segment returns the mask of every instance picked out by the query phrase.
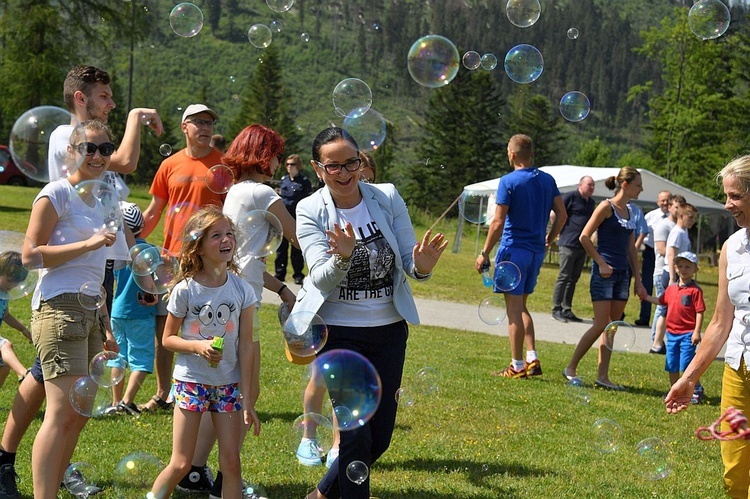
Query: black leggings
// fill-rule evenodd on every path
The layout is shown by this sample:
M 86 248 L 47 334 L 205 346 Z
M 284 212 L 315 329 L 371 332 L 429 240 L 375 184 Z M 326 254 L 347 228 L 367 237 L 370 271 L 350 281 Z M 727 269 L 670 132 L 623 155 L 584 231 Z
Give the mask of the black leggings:
M 355 351 L 366 357 L 373 365 L 380 376 L 382 387 L 382 397 L 376 413 L 365 425 L 357 429 L 341 432 L 340 452 L 336 461 L 319 483 L 317 488 L 327 499 L 368 499 L 370 495 L 369 475 L 367 480 L 359 485 L 349 480 L 346 475 L 346 467 L 354 461 L 361 461 L 370 467 L 389 447 L 396 420 L 397 404 L 395 395 L 401 384 L 408 334 L 408 324 L 404 321 L 387 325 L 374 327 L 355 327 L 329 326 L 328 339 L 326 345 L 321 353 L 336 349 L 346 349 Z

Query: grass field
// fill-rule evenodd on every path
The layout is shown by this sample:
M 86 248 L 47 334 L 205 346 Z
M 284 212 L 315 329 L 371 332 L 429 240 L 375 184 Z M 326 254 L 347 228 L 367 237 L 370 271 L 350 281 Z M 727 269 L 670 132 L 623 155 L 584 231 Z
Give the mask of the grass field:
M 661 402 L 668 384 L 661 356 L 619 353 L 611 376 L 630 388 L 627 393 L 613 393 L 592 388 L 568 389 L 560 373 L 572 353 L 573 345 L 543 344 L 545 376 L 527 380 L 499 380 L 488 375 L 509 352 L 507 338 L 435 327 L 413 326 L 411 332 L 403 386 L 410 387 L 418 369 L 434 366 L 441 375 L 438 394 L 417 396 L 414 406 L 401 409 L 391 448 L 372 469 L 371 495 L 381 498 L 482 498 L 662 497 L 687 498 L 721 497 L 721 466 L 718 444 L 699 441 L 693 435 L 696 428 L 717 419 L 722 365 L 716 362 L 703 378 L 709 401 L 674 417 L 666 414 Z M 263 486 L 273 499 L 301 498 L 312 488 L 325 470 L 299 466 L 293 454 L 291 424 L 301 411 L 301 394 L 305 384 L 303 368 L 285 362 L 274 307 L 264 306 L 261 311 L 262 330 L 262 392 L 258 407 L 262 422 L 262 436 L 248 439 L 243 450 L 243 476 Z M 116 497 L 112 481 L 115 465 L 126 454 L 137 451 L 148 452 L 167 462 L 171 448 L 171 415 L 162 413 L 133 418 L 122 416 L 91 420 L 82 434 L 74 459 L 93 464 L 108 492 L 98 497 Z M 473 267 L 474 247 L 470 234 L 462 252 L 445 254 L 430 282 L 413 286 L 418 296 L 476 304 L 487 293 Z M 24 232 L 35 190 L 0 186 L 0 229 Z M 660 437 L 671 447 L 670 473 L 664 480 L 649 480 L 640 471 L 655 469 L 633 451 L 637 442 L 649 437 Z M 29 431 L 17 455 L 23 497 L 31 497 L 30 453 L 32 440 L 41 420 L 39 416 Z M 552 286 L 557 274 L 555 266 L 546 264 L 530 304 L 533 311 L 548 311 Z M 592 424 L 600 418 L 612 419 L 622 427 L 622 435 L 612 438 L 619 448 L 610 454 L 597 450 L 600 439 Z M 30 364 L 34 357 L 33 346 L 4 324 L 0 333 L 12 340 L 22 361 Z M 705 267 L 699 277 L 711 315 L 715 299 L 716 269 Z M 576 297 L 575 312 L 584 317 L 592 316 L 588 295 L 588 275 L 583 274 Z M 0 391 L 0 420 L 5 420 L 16 390 L 10 379 Z M 11 313 L 28 324 L 29 298 L 11 302 Z M 148 377 L 137 402 L 143 402 L 154 392 L 154 377 Z M 133 199 L 144 208 L 149 201 L 145 189 L 135 189 Z M 594 372 L 595 355 L 588 355 L 581 365 L 583 372 Z M 636 317 L 637 301 L 631 298 L 626 311 L 628 318 Z M 456 227 L 447 225 L 443 229 L 452 240 Z M 159 243 L 161 228 L 157 228 L 150 242 Z M 418 223 L 417 232 L 424 231 L 430 222 Z M 216 466 L 215 454 L 209 464 Z

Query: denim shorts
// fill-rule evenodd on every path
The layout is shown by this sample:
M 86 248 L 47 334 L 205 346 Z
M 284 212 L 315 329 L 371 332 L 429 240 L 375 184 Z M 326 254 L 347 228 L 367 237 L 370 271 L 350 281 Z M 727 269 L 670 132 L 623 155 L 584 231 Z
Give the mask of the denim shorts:
M 242 411 L 242 405 L 240 399 L 239 383 L 235 383 L 219 386 L 213 386 L 200 383 L 174 380 L 174 398 L 176 407 L 193 412 L 211 412 L 224 413 Z
M 590 285 L 591 302 L 602 301 L 627 301 L 629 297 L 630 283 L 630 270 L 614 270 L 611 276 L 605 279 L 600 275 L 598 266 L 595 262 L 592 266 Z
M 666 336 L 666 348 L 665 371 L 671 373 L 684 372 L 694 357 L 695 355 L 697 346 L 692 344 L 692 332 L 681 334 L 677 334 L 667 331 Z
M 39 309 L 32 311 L 31 324 L 32 339 L 41 363 L 44 380 L 49 380 L 68 375 L 85 376 L 89 374 L 89 360 L 103 350 L 105 337 L 104 318 L 98 310 L 90 310 L 94 305 L 94 299 L 78 293 L 66 293 L 41 302 Z M 92 302 L 84 307 L 81 302 Z

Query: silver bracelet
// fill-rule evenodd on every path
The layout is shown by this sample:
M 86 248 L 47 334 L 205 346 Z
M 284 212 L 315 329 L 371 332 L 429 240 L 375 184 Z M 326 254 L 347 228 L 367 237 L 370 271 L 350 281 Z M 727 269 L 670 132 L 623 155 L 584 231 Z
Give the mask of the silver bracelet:
M 334 266 L 340 270 L 346 271 L 350 268 L 351 264 L 351 257 L 344 257 L 339 254 L 334 254 Z
M 415 278 L 421 280 L 427 279 L 427 278 L 431 277 L 432 273 L 432 272 L 425 274 L 420 273 L 416 268 L 415 266 L 413 272 Z

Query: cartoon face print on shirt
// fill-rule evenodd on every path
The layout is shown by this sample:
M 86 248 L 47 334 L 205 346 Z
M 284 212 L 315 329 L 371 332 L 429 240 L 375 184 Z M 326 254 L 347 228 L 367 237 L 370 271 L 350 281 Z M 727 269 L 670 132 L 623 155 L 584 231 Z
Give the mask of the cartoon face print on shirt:
M 236 308 L 235 303 L 223 303 L 216 305 L 211 303 L 207 303 L 201 306 L 195 306 L 191 308 L 189 315 L 192 316 L 190 332 L 196 338 L 212 340 L 215 337 L 224 337 L 229 333 L 236 331 L 236 325 L 231 317 Z

